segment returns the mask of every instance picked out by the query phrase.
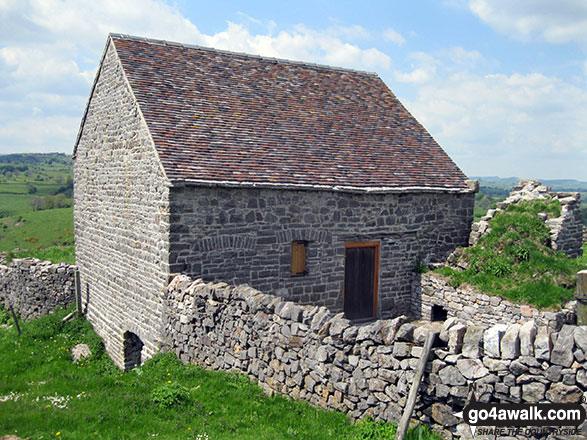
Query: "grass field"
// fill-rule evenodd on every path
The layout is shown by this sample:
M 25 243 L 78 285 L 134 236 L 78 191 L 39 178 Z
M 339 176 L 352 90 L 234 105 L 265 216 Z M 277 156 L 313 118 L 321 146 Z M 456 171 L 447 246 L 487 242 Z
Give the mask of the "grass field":
M 61 322 L 66 310 L 22 324 L 24 334 L 19 338 L 14 329 L 0 328 L 0 436 L 13 434 L 33 440 L 42 439 L 197 439 L 201 440 L 240 439 L 393 439 L 396 425 L 370 422 L 350 424 L 343 413 L 322 410 L 281 396 L 268 397 L 246 377 L 233 373 L 211 372 L 195 366 L 184 366 L 171 354 L 159 355 L 133 371 L 124 373 L 115 368 L 105 353 L 99 338 L 83 318 L 75 318 L 70 322 Z M 93 354 L 87 359 L 74 364 L 71 359 L 71 348 L 81 342 L 89 345 Z M 408 440 L 440 439 L 421 426 L 409 432 Z M 6 313 L 0 309 L 0 323 L 9 321 Z
M 5 217 L 0 219 L 0 251 L 10 251 L 16 248 L 23 250 L 34 250 L 54 246 L 73 246 L 74 241 L 73 228 L 73 213 L 72 208 L 63 208 L 59 209 L 38 211 L 30 211 L 17 216 Z

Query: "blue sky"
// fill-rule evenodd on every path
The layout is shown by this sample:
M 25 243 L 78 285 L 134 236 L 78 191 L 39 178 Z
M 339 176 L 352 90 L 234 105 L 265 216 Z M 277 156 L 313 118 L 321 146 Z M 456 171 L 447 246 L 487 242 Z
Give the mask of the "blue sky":
M 71 152 L 108 32 L 117 32 L 264 55 L 377 72 L 382 79 L 468 175 L 491 175 L 549 179 L 566 178 L 587 179 L 587 0 L 476 0 L 296 1 L 93 0 L 0 0 L 0 153 L 27 152 Z

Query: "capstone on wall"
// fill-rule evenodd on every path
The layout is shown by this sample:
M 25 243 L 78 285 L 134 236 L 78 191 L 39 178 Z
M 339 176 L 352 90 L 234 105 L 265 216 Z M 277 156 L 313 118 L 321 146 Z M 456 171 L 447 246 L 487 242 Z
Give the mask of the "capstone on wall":
M 76 266 L 69 265 L 64 263 L 53 264 L 48 261 L 42 261 L 32 258 L 14 259 L 8 266 L 0 264 L 0 302 L 6 308 L 11 307 L 24 319 L 33 319 L 52 312 L 59 307 L 65 307 L 75 301 L 75 276 Z
M 168 292 L 169 320 L 165 328 L 169 346 L 184 363 L 195 363 L 211 369 L 241 371 L 253 378 L 268 392 L 277 392 L 327 408 L 345 411 L 353 418 L 369 417 L 387 421 L 397 421 L 401 417 L 422 351 L 423 343 L 429 330 L 439 332 L 444 347 L 434 348 L 428 361 L 413 417 L 442 431 L 444 439 L 456 436 L 471 438 L 469 427 L 454 415 L 463 410 L 472 389 L 478 401 L 508 403 L 579 403 L 587 391 L 587 327 L 564 325 L 557 331 L 531 320 L 523 324 L 497 324 L 488 328 L 454 318 L 441 322 L 408 322 L 405 316 L 358 325 L 323 307 L 299 305 L 245 286 L 230 286 L 225 283 L 207 283 L 181 275 L 170 281 Z
M 360 194 L 339 192 L 261 189 L 223 188 L 195 186 L 172 189 L 170 193 L 170 265 L 172 273 L 184 273 L 210 281 L 221 280 L 234 284 L 247 283 L 256 288 L 304 304 L 324 305 L 335 311 L 342 310 L 345 242 L 380 241 L 379 292 L 379 311 L 382 317 L 408 312 L 411 295 L 412 274 L 418 262 L 442 260 L 457 247 L 467 243 L 473 213 L 474 193 L 457 193 Z M 307 274 L 303 276 L 290 276 L 291 243 L 298 240 L 307 241 Z
M 123 335 L 128 331 L 137 335 L 143 343 L 143 359 L 157 352 L 161 339 L 163 320 L 163 293 L 168 281 L 168 184 L 159 163 L 149 132 L 127 82 L 115 52 L 110 44 L 107 50 L 91 99 L 74 159 L 74 218 L 76 233 L 76 261 L 81 274 L 82 302 L 88 318 L 99 335 L 103 337 L 108 352 L 118 366 L 124 366 Z

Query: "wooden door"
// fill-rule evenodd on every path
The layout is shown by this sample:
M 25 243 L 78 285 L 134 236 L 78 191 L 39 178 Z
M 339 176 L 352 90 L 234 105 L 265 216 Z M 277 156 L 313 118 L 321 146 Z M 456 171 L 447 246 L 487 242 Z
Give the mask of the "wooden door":
M 352 242 L 346 243 L 345 258 L 345 274 L 343 298 L 345 316 L 349 319 L 356 320 L 376 317 L 377 312 L 379 249 L 379 242 Z

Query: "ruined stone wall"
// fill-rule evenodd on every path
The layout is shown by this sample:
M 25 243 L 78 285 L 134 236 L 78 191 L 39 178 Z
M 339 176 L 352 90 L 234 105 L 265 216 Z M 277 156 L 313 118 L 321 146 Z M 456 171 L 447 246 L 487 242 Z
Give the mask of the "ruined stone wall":
M 76 267 L 65 263 L 53 264 L 47 261 L 42 261 L 32 258 L 25 259 L 14 259 L 8 266 L 0 264 L 0 302 L 6 308 L 12 306 L 19 316 L 25 319 L 32 319 L 52 312 L 59 307 L 64 307 L 75 301 L 75 273 Z
M 558 331 L 530 320 L 524 324 L 500 324 L 486 328 L 452 318 L 444 322 L 410 323 L 403 317 L 356 325 L 323 307 L 299 305 L 245 286 L 229 286 L 225 283 L 209 284 L 181 275 L 172 280 L 168 288 L 168 307 L 170 319 L 166 326 L 166 335 L 170 347 L 184 363 L 194 363 L 217 370 L 236 370 L 248 374 L 268 392 L 274 391 L 324 407 L 348 412 L 353 418 L 369 417 L 396 422 L 401 416 L 427 332 L 438 331 L 445 347 L 435 348 L 428 362 L 414 417 L 443 431 L 447 439 L 456 434 L 470 435 L 468 426 L 455 416 L 466 404 L 470 389 L 474 386 L 476 398 L 482 402 L 522 403 L 553 402 L 580 402 L 587 389 L 587 327 L 564 326 Z
M 466 244 L 473 213 L 474 193 L 357 194 L 341 192 L 228 188 L 186 187 L 172 190 L 170 196 L 171 221 L 170 250 L 171 271 L 205 279 L 209 281 L 220 280 L 234 284 L 247 283 L 254 287 L 300 303 L 324 305 L 335 311 L 342 310 L 345 242 L 364 241 L 380 241 L 379 292 L 379 311 L 382 316 L 391 316 L 407 312 L 410 306 L 412 273 L 417 264 L 424 260 L 441 260 L 458 246 Z M 303 276 L 290 276 L 291 242 L 297 240 L 307 241 L 307 274 Z
M 542 216 L 546 225 L 550 230 L 551 245 L 552 249 L 562 252 L 572 258 L 582 255 L 583 232 L 582 217 L 580 209 L 580 193 L 551 192 L 550 187 L 545 186 L 536 180 L 527 180 L 521 179 L 506 199 L 497 204 L 497 209 L 490 209 L 487 213 L 479 222 L 473 223 L 469 240 L 469 244 L 473 245 L 480 238 L 489 231 L 489 221 L 501 210 L 505 210 L 508 206 L 522 201 L 541 200 L 559 200 L 561 207 L 561 215 L 557 218 L 547 219 L 546 215 Z
M 76 234 L 76 259 L 81 275 L 82 300 L 88 319 L 103 339 L 108 352 L 118 366 L 124 366 L 123 335 L 128 331 L 137 335 L 144 344 L 143 359 L 157 352 L 160 344 L 164 316 L 163 309 L 163 293 L 168 281 L 168 183 L 160 166 L 152 140 L 137 104 L 130 90 L 115 52 L 111 44 L 107 50 L 89 106 L 74 159 L 74 219 Z
M 500 296 L 485 294 L 471 287 L 463 286 L 456 288 L 452 287 L 446 279 L 439 274 L 431 273 L 417 274 L 414 278 L 414 290 L 412 316 L 428 320 L 432 318 L 431 313 L 434 306 L 441 306 L 447 313 L 447 317 L 454 317 L 468 321 L 475 322 L 480 325 L 489 326 L 500 323 L 522 323 L 533 320 L 539 325 L 544 325 L 558 331 L 565 324 L 572 324 L 576 322 L 576 317 L 574 311 L 574 301 L 557 311 L 544 311 L 528 305 L 514 303 Z

